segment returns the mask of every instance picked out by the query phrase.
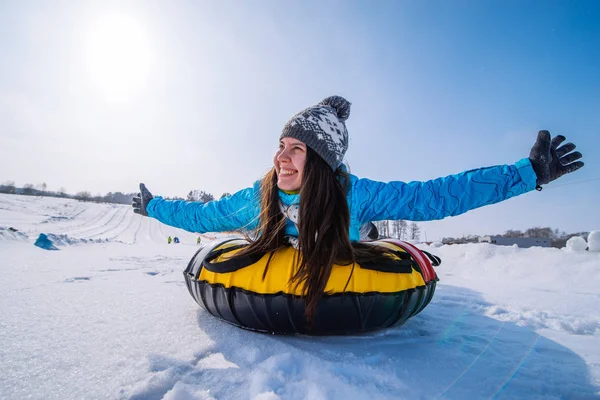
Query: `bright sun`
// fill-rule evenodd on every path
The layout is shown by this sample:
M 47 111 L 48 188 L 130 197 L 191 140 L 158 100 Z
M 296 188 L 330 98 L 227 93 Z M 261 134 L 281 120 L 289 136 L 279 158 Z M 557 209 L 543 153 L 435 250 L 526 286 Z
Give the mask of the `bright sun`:
M 149 35 L 139 21 L 125 14 L 114 14 L 104 16 L 95 20 L 89 27 L 85 39 L 85 58 L 87 70 L 92 84 L 96 90 L 110 102 L 115 103 L 129 102 L 149 81 L 151 72 L 152 54 Z

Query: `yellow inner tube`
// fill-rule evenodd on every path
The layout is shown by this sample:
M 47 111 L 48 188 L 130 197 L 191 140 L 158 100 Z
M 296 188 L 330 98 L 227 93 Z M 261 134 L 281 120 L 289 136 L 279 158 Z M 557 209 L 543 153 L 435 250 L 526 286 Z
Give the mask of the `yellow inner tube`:
M 271 294 L 282 293 L 301 296 L 303 288 L 290 281 L 297 270 L 296 259 L 296 250 L 292 247 L 284 247 L 274 252 L 271 258 L 267 272 L 263 279 L 265 268 L 269 258 L 269 254 L 265 255 L 257 262 L 232 272 L 213 272 L 203 267 L 197 280 L 204 281 L 210 284 L 219 284 L 227 288 L 235 287 L 260 294 Z M 325 290 L 325 294 L 352 293 L 393 293 L 416 288 L 425 285 L 422 275 L 412 267 L 412 273 L 384 272 L 363 268 L 358 264 L 350 265 L 339 265 L 335 264 Z M 227 260 L 241 249 L 236 249 L 224 253 L 211 261 L 216 264 Z M 379 246 L 385 246 L 395 251 L 406 252 L 401 248 L 391 243 L 383 242 L 375 242 Z M 219 246 L 215 250 L 224 249 L 238 245 L 244 241 L 232 241 Z

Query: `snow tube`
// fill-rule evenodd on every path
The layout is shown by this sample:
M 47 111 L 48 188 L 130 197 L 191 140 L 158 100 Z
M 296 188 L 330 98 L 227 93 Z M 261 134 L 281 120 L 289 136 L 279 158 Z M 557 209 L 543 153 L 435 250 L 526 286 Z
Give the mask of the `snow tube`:
M 350 265 L 334 265 L 323 296 L 317 308 L 313 324 L 310 328 L 306 321 L 302 289 L 289 281 L 294 274 L 296 250 L 289 246 L 253 259 L 249 257 L 230 259 L 231 255 L 249 244 L 245 239 L 236 238 L 213 243 L 199 249 L 187 266 L 184 275 L 189 292 L 198 304 L 213 315 L 239 327 L 256 331 L 283 334 L 335 335 L 352 334 L 375 330 L 403 323 L 424 309 L 432 299 L 438 279 L 432 265 L 439 265 L 440 260 L 408 243 L 394 240 L 383 240 L 364 243 L 377 245 L 388 248 L 393 256 L 389 263 L 379 264 L 366 263 Z
M 36 240 L 34 244 L 36 246 L 46 250 L 59 250 L 48 237 L 45 233 L 41 233 Z

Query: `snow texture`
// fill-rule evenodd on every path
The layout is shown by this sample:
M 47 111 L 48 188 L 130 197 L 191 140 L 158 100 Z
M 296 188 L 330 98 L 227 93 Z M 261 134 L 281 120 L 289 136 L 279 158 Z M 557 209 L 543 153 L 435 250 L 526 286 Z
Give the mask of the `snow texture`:
M 181 273 L 197 248 L 197 235 L 162 225 L 154 220 L 134 215 L 128 206 L 86 203 L 63 199 L 0 195 L 0 287 L 0 366 L 0 399 L 259 399 L 600 399 L 600 252 L 535 247 L 526 249 L 484 243 L 433 247 L 418 245 L 444 259 L 437 271 L 441 280 L 431 305 L 405 324 L 370 334 L 341 337 L 274 336 L 242 330 L 217 319 L 198 307 L 188 292 Z M 41 233 L 46 233 L 62 251 L 46 251 L 32 245 Z M 167 236 L 179 236 L 181 245 L 167 244 Z M 217 235 L 202 235 L 207 244 Z

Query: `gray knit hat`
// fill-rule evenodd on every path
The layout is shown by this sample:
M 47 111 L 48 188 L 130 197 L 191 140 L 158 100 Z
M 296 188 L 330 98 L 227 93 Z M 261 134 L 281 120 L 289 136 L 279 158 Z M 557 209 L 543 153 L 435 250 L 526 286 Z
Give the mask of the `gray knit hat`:
M 279 139 L 290 137 L 300 140 L 322 157 L 334 171 L 341 165 L 345 154 L 348 148 L 348 132 L 345 125 L 345 121 L 349 116 L 351 103 L 339 96 L 332 96 L 325 99 L 315 106 L 310 107 L 295 115 L 285 126 Z

